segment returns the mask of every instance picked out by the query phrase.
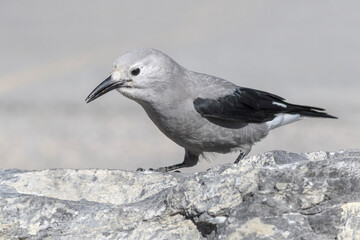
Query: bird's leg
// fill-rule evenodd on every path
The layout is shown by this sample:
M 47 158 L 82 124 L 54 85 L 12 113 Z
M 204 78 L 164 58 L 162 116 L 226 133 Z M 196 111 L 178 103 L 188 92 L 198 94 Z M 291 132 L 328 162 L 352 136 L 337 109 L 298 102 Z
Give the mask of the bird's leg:
M 185 155 L 184 160 L 182 163 L 160 168 L 156 169 L 155 171 L 163 172 L 167 172 L 175 170 L 180 168 L 189 167 L 195 166 L 198 162 L 199 160 L 199 154 L 195 154 L 187 150 L 185 150 Z
M 247 146 L 246 148 L 242 148 L 242 149 L 238 157 L 237 158 L 234 163 L 236 164 L 240 162 L 240 160 L 242 160 L 251 150 L 251 146 Z
M 245 156 L 246 155 L 242 152 L 240 152 L 239 156 L 237 158 L 234 163 L 236 164 L 240 162 L 240 160 L 242 160 Z

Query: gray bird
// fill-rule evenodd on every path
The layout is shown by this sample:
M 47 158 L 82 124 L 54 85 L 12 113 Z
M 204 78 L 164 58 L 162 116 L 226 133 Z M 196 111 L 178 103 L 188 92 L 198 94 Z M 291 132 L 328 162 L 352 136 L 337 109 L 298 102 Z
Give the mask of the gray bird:
M 297 121 L 304 117 L 337 118 L 325 113 L 323 109 L 315 107 L 296 105 L 285 102 L 282 97 L 266 92 L 238 86 L 221 78 L 188 70 L 160 51 L 153 49 L 138 49 L 124 54 L 115 61 L 111 76 L 98 85 L 85 100 L 88 103 L 110 91 L 116 89 L 123 95 L 139 103 L 153 122 L 166 136 L 185 149 L 185 155 L 183 163 L 157 169 L 156 171 L 166 172 L 185 167 L 195 166 L 199 160 L 199 156 L 206 152 L 227 153 L 233 151 L 241 152 L 234 163 L 237 163 L 250 152 L 252 145 L 266 136 L 272 130 L 283 125 Z

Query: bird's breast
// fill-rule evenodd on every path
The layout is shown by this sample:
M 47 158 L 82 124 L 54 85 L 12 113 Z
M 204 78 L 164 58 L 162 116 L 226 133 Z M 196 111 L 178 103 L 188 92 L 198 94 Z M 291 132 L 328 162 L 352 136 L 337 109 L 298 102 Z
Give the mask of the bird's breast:
M 171 104 L 167 103 L 159 104 L 149 106 L 143 106 L 147 114 L 157 127 L 168 137 L 175 142 L 181 146 L 188 149 L 190 145 L 196 145 L 197 142 L 199 142 L 199 130 L 204 124 L 201 119 L 202 117 L 198 114 L 194 108 L 191 100 L 186 100 L 188 101 L 184 101 Z

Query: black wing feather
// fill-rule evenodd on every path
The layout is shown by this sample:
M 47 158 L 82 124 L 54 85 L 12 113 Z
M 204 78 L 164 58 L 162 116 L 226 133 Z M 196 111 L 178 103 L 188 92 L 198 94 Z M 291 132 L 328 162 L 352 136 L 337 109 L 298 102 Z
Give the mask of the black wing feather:
M 249 123 L 261 123 L 272 120 L 279 113 L 299 114 L 303 116 L 315 117 L 336 118 L 325 113 L 317 111 L 323 111 L 323 109 L 314 107 L 295 105 L 286 103 L 283 98 L 273 94 L 253 89 L 239 87 L 232 94 L 216 99 L 209 99 L 199 98 L 195 99 L 194 104 L 195 109 L 204 117 L 214 120 L 214 119 L 218 120 L 227 121 Z M 287 108 L 274 104 L 274 102 L 286 105 Z

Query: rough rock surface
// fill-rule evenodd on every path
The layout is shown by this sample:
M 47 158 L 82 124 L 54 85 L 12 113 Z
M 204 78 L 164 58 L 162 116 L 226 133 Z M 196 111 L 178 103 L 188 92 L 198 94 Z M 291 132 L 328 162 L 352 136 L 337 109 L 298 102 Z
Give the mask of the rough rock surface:
M 37 171 L 24 171 L 13 169 L 4 169 L 0 171 L 0 239 L 237 239 L 360 239 L 360 150 L 345 150 L 334 153 L 328 152 L 317 152 L 300 154 L 277 151 L 247 157 L 237 165 L 230 164 L 218 166 L 207 171 L 193 174 L 145 172 L 131 172 L 119 170 L 101 169 L 74 170 L 68 169 L 53 169 Z

